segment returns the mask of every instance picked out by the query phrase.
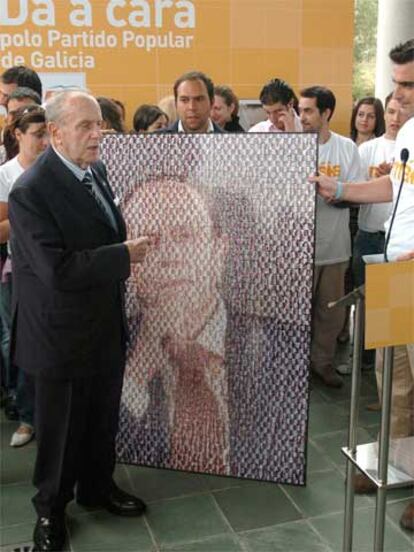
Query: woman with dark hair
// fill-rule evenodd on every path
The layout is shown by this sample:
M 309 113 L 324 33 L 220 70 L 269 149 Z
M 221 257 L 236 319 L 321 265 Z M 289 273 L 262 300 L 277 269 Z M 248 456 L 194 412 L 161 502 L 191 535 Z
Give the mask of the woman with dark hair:
M 366 97 L 359 100 L 355 105 L 352 112 L 350 127 L 350 138 L 358 145 L 369 140 L 383 135 L 385 131 L 384 110 L 381 100 L 374 97 Z
M 112 100 L 108 98 L 104 97 L 97 97 L 96 99 L 101 109 L 103 121 L 102 130 L 105 131 L 119 132 L 122 133 L 125 131 L 122 119 L 120 110 L 117 104 Z
M 370 140 L 383 135 L 385 131 L 384 109 L 381 100 L 374 97 L 364 97 L 357 102 L 352 111 L 350 127 L 350 137 L 358 146 Z M 354 239 L 358 229 L 358 207 L 350 207 L 350 220 L 349 227 L 351 236 L 352 254 L 350 264 L 345 276 L 345 293 L 349 293 L 355 286 L 351 268 L 353 263 Z M 338 341 L 342 344 L 350 340 L 350 308 L 347 307 L 344 326 L 338 337 Z M 350 373 L 350 366 L 343 365 L 338 371 L 343 374 Z
M 144 104 L 137 108 L 133 118 L 133 127 L 136 133 L 150 133 L 161 129 L 167 127 L 169 123 L 169 119 L 165 112 L 163 112 L 157 105 L 152 105 Z
M 23 107 L 16 111 L 12 123 L 6 128 L 5 137 L 7 136 L 7 152 L 9 157 L 15 150 L 16 154 L 0 167 L 0 243 L 8 243 L 10 228 L 8 214 L 8 198 L 14 183 L 23 172 L 31 166 L 48 145 L 45 112 L 39 105 L 31 105 Z M 11 319 L 11 291 L 12 285 L 11 278 L 12 264 L 10 256 L 10 250 L 8 247 L 8 256 L 2 267 L 0 294 L 0 311 L 3 335 L 2 344 L 2 351 L 5 360 L 9 410 L 17 409 L 20 425 L 12 437 L 10 445 L 14 447 L 22 446 L 30 441 L 34 435 L 33 424 L 33 391 L 31 383 L 27 376 L 10 363 L 9 358 Z
M 232 89 L 227 86 L 216 86 L 214 90 L 214 101 L 211 113 L 211 117 L 214 122 L 223 129 L 228 132 L 244 132 L 244 128 L 240 125 L 238 116 L 239 106 L 239 101 Z

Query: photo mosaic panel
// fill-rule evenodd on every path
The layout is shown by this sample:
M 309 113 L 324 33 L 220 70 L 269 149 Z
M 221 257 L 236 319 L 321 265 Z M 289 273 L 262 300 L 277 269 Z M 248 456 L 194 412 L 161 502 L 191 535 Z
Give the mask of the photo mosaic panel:
M 129 237 L 151 236 L 152 245 L 144 263 L 133 267 L 127 286 L 126 304 L 130 333 L 117 444 L 118 459 L 126 463 L 303 485 L 305 481 L 314 235 L 315 191 L 306 178 L 315 172 L 317 156 L 317 135 L 309 134 L 270 133 L 266 134 L 214 134 L 106 135 L 102 147 L 110 181 L 126 221 Z

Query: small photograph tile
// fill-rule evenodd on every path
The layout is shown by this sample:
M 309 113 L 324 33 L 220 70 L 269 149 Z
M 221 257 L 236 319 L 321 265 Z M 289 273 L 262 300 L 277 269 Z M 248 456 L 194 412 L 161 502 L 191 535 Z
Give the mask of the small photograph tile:
M 143 517 L 135 518 L 127 518 L 118 516 L 114 516 L 106 512 L 94 512 L 90 514 L 68 518 L 68 529 L 70 537 L 71 549 L 74 552 L 107 552 L 121 551 L 124 552 L 149 552 L 155 550 L 155 548 Z
M 323 514 L 335 512 L 340 512 L 344 510 L 345 494 L 345 485 L 343 477 L 335 471 L 317 472 L 310 475 L 307 487 L 295 487 L 285 486 L 284 489 L 303 513 L 305 517 L 314 517 Z M 369 498 L 362 496 L 355 496 L 355 507 L 367 507 L 372 503 Z
M 163 548 L 165 547 L 160 548 L 162 552 L 229 552 L 240 552 L 244 551 L 236 536 L 225 534 L 227 535 L 220 535 L 204 540 Z
M 309 552 L 330 552 L 330 548 L 309 525 L 306 521 L 297 521 L 299 522 L 288 523 L 264 529 L 241 534 L 240 537 L 245 547 L 250 552 L 300 552 L 304 551 Z
M 13 525 L 24 524 L 31 521 L 34 524 L 36 518 L 34 509 L 31 500 L 36 491 L 30 484 L 13 484 L 11 485 L 3 485 L 1 489 L 0 512 L 0 527 L 4 528 Z
M 185 496 L 207 491 L 206 476 L 202 475 L 170 470 L 150 468 L 146 468 L 135 466 L 124 466 L 128 472 L 134 493 L 148 503 L 159 501 L 165 499 Z
M 215 492 L 214 496 L 219 506 L 235 531 L 244 531 L 269 526 L 288 521 L 293 521 L 302 517 L 300 513 L 277 485 L 271 484 L 257 483 L 259 484 Z
M 374 540 L 375 510 L 374 507 L 367 510 L 360 510 L 354 517 L 353 550 L 360 552 L 372 552 Z M 343 528 L 343 514 L 333 514 L 322 517 L 311 519 L 309 523 L 327 540 L 334 552 L 342 552 Z M 394 527 L 390 522 L 386 522 L 385 535 L 384 550 L 388 552 L 412 552 L 412 545 L 402 532 Z
M 217 535 L 222 535 L 231 532 L 228 526 L 211 495 L 197 495 L 193 496 L 158 502 L 151 505 L 148 515 L 148 522 L 155 537 L 160 546 L 164 547 L 192 542 Z

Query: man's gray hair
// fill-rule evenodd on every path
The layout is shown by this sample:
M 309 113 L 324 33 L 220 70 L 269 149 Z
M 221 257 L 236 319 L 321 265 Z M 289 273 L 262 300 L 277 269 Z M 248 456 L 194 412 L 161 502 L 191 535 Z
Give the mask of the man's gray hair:
M 82 97 L 91 99 L 95 99 L 88 91 L 81 89 L 77 90 L 69 90 L 63 91 L 53 95 L 50 99 L 48 99 L 45 105 L 46 121 L 58 123 L 62 121 L 66 115 L 67 105 L 70 99 L 74 97 Z

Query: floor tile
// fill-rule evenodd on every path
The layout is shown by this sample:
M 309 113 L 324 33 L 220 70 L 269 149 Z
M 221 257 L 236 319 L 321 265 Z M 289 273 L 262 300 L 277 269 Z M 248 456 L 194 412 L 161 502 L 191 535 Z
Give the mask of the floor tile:
M 216 535 L 222 535 L 230 532 L 230 529 L 216 505 L 214 500 L 211 495 L 198 495 L 159 502 L 151 505 L 148 515 L 148 522 L 160 546 L 170 546 L 199 540 Z
M 12 545 L 16 545 L 29 542 L 32 538 L 34 526 L 34 523 L 27 523 L 25 524 L 20 524 L 9 526 L 10 527 L 1 528 L 0 533 L 0 546 Z
M 18 524 L 22 524 L 26 522 L 35 522 L 35 512 L 32 505 L 31 500 L 36 490 L 29 484 L 14 484 L 12 485 L 4 485 L 1 490 L 0 511 L 0 526 L 5 527 Z
M 271 552 L 275 551 L 286 552 L 286 551 L 293 552 L 330 552 L 330 548 L 309 525 L 305 520 L 292 523 L 288 523 L 260 530 L 241 534 L 240 536 L 243 543 L 249 552 Z
M 300 512 L 296 509 L 283 492 L 276 484 L 257 484 L 244 487 L 215 492 L 214 496 L 219 506 L 235 531 L 243 531 L 262 527 L 271 526 L 276 524 L 301 518 Z
M 346 463 L 346 459 L 341 450 L 343 446 L 347 445 L 348 437 L 348 430 L 346 429 L 339 431 L 324 435 L 312 435 L 312 439 L 315 443 L 329 458 L 333 462 L 344 471 Z M 358 435 L 358 442 L 362 444 L 373 442 L 373 437 L 366 429 L 360 428 Z
M 218 536 L 203 540 L 169 547 L 162 547 L 161 550 L 171 552 L 240 552 L 244 551 L 235 535 L 218 535 Z
M 318 404 L 311 404 L 309 418 L 309 433 L 314 436 L 340 430 L 346 427 L 349 415 L 348 410 L 339 405 L 342 403 L 335 404 L 329 403 L 320 403 Z
M 372 552 L 373 548 L 374 526 L 375 516 L 374 507 L 367 510 L 360 510 L 354 517 L 354 525 L 353 542 L 354 550 L 360 552 Z M 334 551 L 342 552 L 343 528 L 343 514 L 335 514 L 309 520 L 311 525 L 326 539 Z M 388 552 L 412 552 L 412 546 L 405 536 L 401 532 L 388 522 L 386 525 L 384 550 Z
M 307 471 L 308 477 L 312 472 L 324 471 L 332 469 L 332 462 L 329 458 L 327 454 L 322 451 L 316 446 L 312 443 L 308 441 L 307 458 Z
M 409 499 L 387 504 L 387 515 L 391 519 L 400 527 L 399 524 L 401 516 L 408 504 L 412 502 L 413 498 L 414 497 L 410 497 Z M 404 529 L 400 528 L 402 532 L 411 542 L 414 549 L 414 533 Z
M 206 492 L 208 489 L 206 482 L 206 476 L 202 475 L 162 469 L 146 468 L 135 466 L 126 466 L 132 485 L 134 493 L 145 501 L 149 503 L 169 498 L 174 498 L 188 495 L 192 495 L 198 492 Z
M 370 400 L 370 398 L 363 398 L 360 402 L 360 406 L 358 418 L 358 425 L 363 427 L 370 426 L 375 426 L 379 427 L 381 414 L 380 411 L 375 411 L 367 410 L 366 406 L 372 404 L 377 401 Z M 349 417 L 349 401 L 340 401 L 337 405 L 347 411 Z
M 152 542 L 151 538 L 143 518 L 127 518 L 118 516 L 114 516 L 106 512 L 96 512 L 68 519 L 68 528 L 70 536 L 71 548 L 73 552 L 92 551 L 96 551 L 103 552 L 108 551 L 115 552 L 123 551 L 121 552 L 137 551 L 144 552 L 151 551 L 156 549 Z
M 330 471 L 311 474 L 307 487 L 302 488 L 296 487 L 284 486 L 286 493 L 290 496 L 301 511 L 308 517 L 312 517 L 327 513 L 343 511 L 344 507 L 345 486 L 343 476 L 334 471 Z M 369 506 L 373 502 L 364 496 L 357 496 L 356 501 L 356 507 Z
M 35 460 L 35 450 L 24 447 L 14 449 L 9 447 L 1 451 L 0 470 L 0 480 L 2 485 L 5 485 L 17 483 L 29 483 L 32 478 Z

